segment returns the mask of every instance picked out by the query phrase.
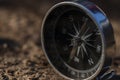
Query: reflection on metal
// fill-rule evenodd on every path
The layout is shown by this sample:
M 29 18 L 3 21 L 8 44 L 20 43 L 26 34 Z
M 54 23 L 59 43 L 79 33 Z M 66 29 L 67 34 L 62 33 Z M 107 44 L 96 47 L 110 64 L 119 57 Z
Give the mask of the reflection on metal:
M 104 66 L 99 74 L 96 78 L 95 80 L 120 80 L 120 74 L 117 74 L 117 69 L 119 69 L 120 63 L 120 57 L 114 57 L 113 59 L 109 59 L 106 61 Z M 112 64 L 112 65 L 111 66 L 111 64 Z

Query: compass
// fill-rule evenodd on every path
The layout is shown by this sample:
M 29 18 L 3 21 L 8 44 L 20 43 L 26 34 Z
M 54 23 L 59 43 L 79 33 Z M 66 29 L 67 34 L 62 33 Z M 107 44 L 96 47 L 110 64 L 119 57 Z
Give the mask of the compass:
M 114 38 L 113 31 L 112 27 L 103 11 L 97 6 L 95 4 L 88 1 L 73 1 L 75 2 L 70 1 L 66 1 L 57 4 L 50 9 L 46 15 L 43 22 L 42 27 L 42 40 L 41 38 L 42 43 L 42 47 L 47 58 L 49 62 L 56 71 L 64 77 L 68 79 L 79 80 L 90 80 L 94 78 L 99 74 L 108 58 L 109 57 L 110 59 L 110 56 L 108 56 L 108 53 L 114 53 L 114 45 L 115 43 Z

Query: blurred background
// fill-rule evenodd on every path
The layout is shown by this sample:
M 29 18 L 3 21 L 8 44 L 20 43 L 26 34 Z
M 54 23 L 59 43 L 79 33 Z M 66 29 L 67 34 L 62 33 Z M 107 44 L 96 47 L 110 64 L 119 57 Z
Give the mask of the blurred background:
M 50 66 L 47 61 L 41 49 L 40 35 L 41 29 L 41 24 L 44 17 L 49 8 L 50 8 L 55 4 L 65 0 L 0 0 L 0 80 L 64 80 L 63 78 L 56 73 L 54 71 Z M 103 10 L 107 15 L 113 26 L 115 34 L 116 46 L 116 55 L 117 57 L 120 56 L 120 41 L 119 43 L 120 37 L 120 27 L 119 29 L 120 23 L 120 0 L 89 0 L 92 1 L 102 8 Z M 119 71 L 118 74 L 120 74 Z

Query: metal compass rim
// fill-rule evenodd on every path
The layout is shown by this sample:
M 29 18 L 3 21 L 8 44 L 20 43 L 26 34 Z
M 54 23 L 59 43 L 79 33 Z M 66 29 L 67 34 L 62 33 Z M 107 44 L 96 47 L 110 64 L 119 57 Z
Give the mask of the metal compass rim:
M 54 69 L 56 71 L 61 75 L 66 78 L 68 79 L 72 79 L 64 75 L 56 69 L 49 59 L 46 53 L 44 46 L 44 40 L 43 35 L 44 37 L 43 33 L 44 25 L 47 18 L 51 12 L 52 11 L 57 7 L 61 6 L 62 5 L 71 5 L 79 8 L 83 10 L 87 13 L 89 13 L 88 16 L 92 19 L 99 29 L 99 30 L 101 34 L 102 41 L 103 47 L 102 52 L 103 50 L 101 60 L 103 61 L 100 61 L 100 65 L 98 69 L 95 74 L 94 74 L 90 77 L 85 79 L 85 80 L 89 80 L 97 76 L 101 70 L 104 64 L 105 58 L 105 51 L 106 53 L 105 49 L 106 51 L 105 47 L 106 49 L 104 34 L 102 30 L 102 26 L 99 22 L 98 23 L 96 19 L 90 10 L 86 7 L 80 3 L 78 2 L 64 1 L 66 2 L 62 2 L 57 4 L 50 9 L 47 13 L 43 21 L 42 27 L 41 31 L 42 29 L 41 34 L 41 39 L 43 51 L 44 52 L 47 59 L 51 65 Z M 96 5 L 90 2 L 86 1 L 84 2 L 87 2 L 95 6 Z M 102 11 L 99 9 L 101 13 L 105 16 L 107 15 L 104 15 L 103 11 Z M 97 5 L 96 7 L 98 8 Z

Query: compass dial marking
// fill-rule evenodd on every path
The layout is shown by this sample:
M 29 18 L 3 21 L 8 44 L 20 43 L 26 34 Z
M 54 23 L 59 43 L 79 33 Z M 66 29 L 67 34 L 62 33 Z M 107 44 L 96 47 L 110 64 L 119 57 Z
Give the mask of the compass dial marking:
M 65 34 L 67 33 L 66 29 L 64 28 L 63 27 L 62 33 Z
M 71 22 L 74 21 L 72 14 L 71 16 L 70 14 L 69 19 Z
M 89 58 L 88 61 L 89 65 L 93 65 L 94 63 L 92 58 Z
M 100 33 L 98 29 L 96 31 L 96 35 L 100 35 Z
M 74 61 L 78 63 L 80 62 L 78 61 L 80 61 L 78 57 L 74 57 Z
M 96 52 L 99 53 L 100 53 L 101 49 L 101 47 L 102 46 L 98 45 L 97 46 Z

